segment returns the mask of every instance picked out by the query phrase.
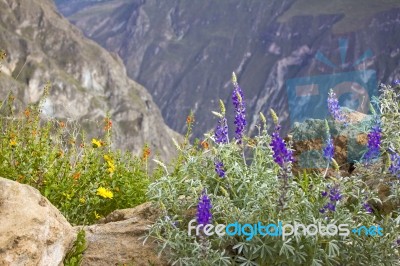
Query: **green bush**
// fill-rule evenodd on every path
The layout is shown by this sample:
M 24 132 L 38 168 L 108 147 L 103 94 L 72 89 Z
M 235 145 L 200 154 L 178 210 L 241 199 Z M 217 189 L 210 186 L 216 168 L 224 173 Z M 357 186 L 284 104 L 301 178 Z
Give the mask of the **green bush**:
M 361 163 L 357 167 L 370 167 L 364 171 L 365 176 L 342 177 L 337 169 L 335 175 L 327 178 L 321 173 L 304 173 L 294 177 L 290 170 L 290 163 L 281 167 L 274 162 L 274 153 L 270 146 L 272 137 L 267 134 L 265 118 L 261 115 L 262 122 L 259 126 L 259 134 L 253 138 L 245 137 L 240 145 L 232 141 L 226 144 L 216 142 L 216 137 L 209 135 L 202 143 L 176 145 L 180 153 L 177 162 L 165 168 L 163 176 L 149 186 L 148 195 L 163 211 L 163 215 L 153 226 L 149 235 L 159 243 L 160 249 L 170 260 L 173 265 L 362 265 L 398 265 L 400 259 L 398 242 L 400 227 L 399 208 L 385 215 L 376 208 L 381 202 L 375 189 L 368 185 L 366 175 L 381 181 L 382 172 L 380 167 L 367 166 Z M 198 215 L 199 198 L 205 190 L 211 202 L 212 225 L 222 224 L 226 225 L 237 221 L 242 224 L 254 224 L 260 221 L 264 224 L 281 222 L 293 224 L 296 222 L 304 224 L 348 224 L 350 229 L 363 225 L 367 226 L 378 225 L 383 229 L 383 236 L 368 236 L 351 233 L 347 236 L 305 236 L 301 234 L 287 238 L 256 235 L 248 241 L 245 235 L 237 236 L 219 235 L 205 236 L 203 232 L 196 236 L 193 230 L 189 237 L 187 224 Z M 400 183 L 398 179 L 389 175 L 391 190 L 391 199 L 400 199 Z M 334 205 L 334 211 L 324 208 L 330 201 L 328 191 L 334 188 L 341 196 Z M 215 168 L 217 162 L 223 162 L 225 175 L 221 178 Z M 224 107 L 217 116 L 224 117 Z M 382 165 L 379 159 L 373 165 Z M 371 214 L 368 210 L 368 206 L 374 209 Z M 278 117 L 274 116 L 275 123 Z
M 84 229 L 81 229 L 78 233 L 75 241 L 71 250 L 67 253 L 63 263 L 64 263 L 65 266 L 74 266 L 81 265 L 81 263 L 83 256 L 83 252 L 86 250 L 87 246 L 85 235 L 86 235 Z
M 93 139 L 88 143 L 83 132 L 79 129 L 76 123 L 68 121 L 59 121 L 55 119 L 41 119 L 41 109 L 50 87 L 46 85 L 45 94 L 38 105 L 30 105 L 21 113 L 14 113 L 14 98 L 11 94 L 6 100 L 0 103 L 0 109 L 4 113 L 0 118 L 0 176 L 30 185 L 36 188 L 56 206 L 72 224 L 89 224 L 116 209 L 133 207 L 146 201 L 146 190 L 150 181 L 147 172 L 147 160 L 150 150 L 145 146 L 143 158 L 119 151 L 111 150 L 111 138 L 112 122 L 107 116 L 104 121 L 104 138 Z

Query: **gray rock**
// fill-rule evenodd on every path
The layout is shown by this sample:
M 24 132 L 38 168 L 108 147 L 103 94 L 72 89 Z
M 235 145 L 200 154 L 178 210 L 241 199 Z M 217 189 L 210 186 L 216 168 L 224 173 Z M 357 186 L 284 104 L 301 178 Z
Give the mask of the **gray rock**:
M 35 188 L 6 179 L 0 177 L 0 265 L 20 266 L 39 265 L 47 266 L 52 265 L 62 265 L 65 255 L 72 246 L 75 239 L 76 235 L 72 227 L 58 210 L 45 198 Z
M 165 258 L 157 256 L 156 245 L 149 240 L 143 245 L 143 238 L 151 225 L 159 215 L 159 211 L 153 208 L 150 203 L 145 203 L 134 208 L 130 209 L 116 210 L 101 220 L 99 224 L 84 227 L 86 234 L 86 238 L 88 246 L 83 255 L 82 265 L 104 266 L 120 264 L 137 265 L 168 265 Z M 83 227 L 76 227 L 77 231 Z

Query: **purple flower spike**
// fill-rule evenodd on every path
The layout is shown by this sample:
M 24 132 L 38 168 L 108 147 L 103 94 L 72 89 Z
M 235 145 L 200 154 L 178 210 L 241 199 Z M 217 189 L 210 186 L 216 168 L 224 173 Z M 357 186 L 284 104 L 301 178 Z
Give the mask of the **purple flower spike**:
M 234 123 L 236 126 L 235 134 L 235 138 L 238 144 L 242 144 L 243 132 L 244 134 L 244 129 L 247 124 L 245 116 L 245 104 L 242 91 L 238 84 L 236 78 L 236 76 L 233 72 L 232 80 L 234 87 L 233 93 L 232 94 L 232 98 L 235 111 L 235 118 Z
M 335 93 L 334 93 L 332 89 L 331 89 L 328 95 L 328 97 L 327 102 L 329 111 L 332 116 L 336 121 L 346 123 L 347 121 L 346 117 L 345 117 L 340 108 L 338 100 Z
M 272 147 L 274 160 L 281 168 L 284 168 L 287 163 L 295 161 L 294 160 L 293 155 L 291 150 L 287 148 L 285 143 L 284 141 L 279 135 L 280 125 L 276 126 L 275 131 L 272 135 L 272 139 L 270 145 Z
M 389 168 L 389 172 L 393 175 L 400 179 L 400 155 L 396 153 L 392 154 L 391 154 L 390 158 L 391 160 L 391 164 Z
M 214 162 L 215 168 L 215 170 L 219 177 L 225 177 L 224 163 L 223 165 L 222 161 L 216 161 Z
M 212 216 L 211 211 L 212 206 L 209 198 L 207 195 L 205 190 L 203 190 L 202 193 L 201 197 L 198 204 L 197 211 L 197 221 L 199 225 L 201 225 L 200 224 L 204 226 L 210 223 L 211 223 Z
M 329 194 L 325 191 L 324 191 L 320 193 L 322 194 L 321 195 L 324 197 L 325 197 Z
M 378 157 L 380 152 L 381 134 L 382 131 L 380 127 L 379 121 L 376 121 L 374 126 L 372 128 L 367 137 L 368 137 L 368 142 L 367 147 L 368 145 L 368 150 L 366 154 L 365 155 L 365 161 L 369 161 Z
M 218 124 L 215 131 L 215 139 L 216 143 L 221 144 L 227 144 L 228 142 L 228 130 L 227 121 L 225 117 L 222 117 L 218 122 Z
M 326 160 L 331 161 L 334 155 L 334 147 L 332 138 L 329 137 L 326 143 L 326 146 L 323 150 L 323 155 Z

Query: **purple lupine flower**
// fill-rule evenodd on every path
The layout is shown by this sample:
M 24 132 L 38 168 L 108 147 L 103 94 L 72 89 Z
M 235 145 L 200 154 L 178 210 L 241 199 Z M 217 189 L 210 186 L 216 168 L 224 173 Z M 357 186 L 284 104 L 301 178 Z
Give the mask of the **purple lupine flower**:
M 201 225 L 200 224 L 204 226 L 210 223 L 211 223 L 212 216 L 211 211 L 212 206 L 209 198 L 207 195 L 205 190 L 203 190 L 197 208 L 197 221 L 199 225 Z
M 245 116 L 245 104 L 243 96 L 243 93 L 236 80 L 236 77 L 234 73 L 233 74 L 232 80 L 234 87 L 234 89 L 232 93 L 232 98 L 235 111 L 235 117 L 234 124 L 236 125 L 235 136 L 237 143 L 241 144 L 242 142 L 243 135 L 245 126 L 247 124 Z
M 330 200 L 324 207 L 319 210 L 320 213 L 324 213 L 329 210 L 329 211 L 334 212 L 336 209 L 336 203 L 342 199 L 342 196 L 338 187 L 337 186 L 330 188 L 330 187 L 328 184 L 329 192 L 325 191 L 320 194 L 324 197 L 327 197 L 329 193 L 329 200 Z
M 400 237 L 396 240 L 396 243 L 399 247 L 400 245 Z
M 331 211 L 332 212 L 334 212 L 336 209 L 336 204 L 335 206 L 334 202 L 330 202 L 324 207 L 327 209 Z
M 215 132 L 215 139 L 216 143 L 221 144 L 227 144 L 228 142 L 228 130 L 227 121 L 225 117 L 223 117 L 219 119 Z
M 346 117 L 345 116 L 342 112 L 340 108 L 338 100 L 335 93 L 334 93 L 332 89 L 331 89 L 328 95 L 327 102 L 329 111 L 333 118 L 337 121 L 346 123 L 347 121 Z
M 331 161 L 334 155 L 334 149 L 333 140 L 329 135 L 329 138 L 327 139 L 325 148 L 323 150 L 323 155 L 326 160 Z
M 329 194 L 330 199 L 332 202 L 337 201 L 338 201 L 342 198 L 342 194 L 341 196 L 339 189 L 336 187 L 334 187 L 330 189 L 329 193 L 330 195 Z
M 285 167 L 286 164 L 294 161 L 293 154 L 292 150 L 288 149 L 284 141 L 279 135 L 280 125 L 275 126 L 275 131 L 272 135 L 272 139 L 270 145 L 272 147 L 274 160 L 281 168 Z
M 398 177 L 400 180 L 400 155 L 397 153 L 395 153 L 390 155 L 391 163 L 389 169 L 388 169 L 391 174 Z
M 214 162 L 215 168 L 215 170 L 219 177 L 221 177 L 221 178 L 225 176 L 225 174 L 224 165 L 222 161 L 216 161 Z
M 365 202 L 363 205 L 363 207 L 366 211 L 368 213 L 373 213 L 373 210 L 369 203 Z
M 371 128 L 371 130 L 368 134 L 368 142 L 367 144 L 368 150 L 365 155 L 365 161 L 369 161 L 378 157 L 380 152 L 381 134 L 382 131 L 380 125 L 379 121 L 376 119 L 375 125 Z

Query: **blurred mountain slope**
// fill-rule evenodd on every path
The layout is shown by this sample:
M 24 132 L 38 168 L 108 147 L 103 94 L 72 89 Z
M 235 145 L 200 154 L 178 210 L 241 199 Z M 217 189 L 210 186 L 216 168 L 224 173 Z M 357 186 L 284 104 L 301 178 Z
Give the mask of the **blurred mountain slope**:
M 61 11 L 69 9 L 68 18 L 88 36 L 109 50 L 119 54 L 127 67 L 128 75 L 146 86 L 160 108 L 168 125 L 182 133 L 185 127 L 185 117 L 192 108 L 197 115 L 195 133 L 198 137 L 207 129 L 212 129 L 217 121 L 210 114 L 210 110 L 218 109 L 218 98 L 230 103 L 232 87 L 229 82 L 232 71 L 237 71 L 239 82 L 245 93 L 250 130 L 255 130 L 259 111 L 267 112 L 272 106 L 282 119 L 284 131 L 289 128 L 289 118 L 302 110 L 293 109 L 289 114 L 287 87 L 289 79 L 372 69 L 376 71 L 376 81 L 389 82 L 399 76 L 400 2 L 393 0 L 376 1 L 370 0 L 347 1 L 343 0 L 324 1 L 310 0 L 257 1 L 222 0 L 185 1 L 171 0 L 167 1 L 139 0 L 80 1 L 61 1 L 58 6 Z M 318 52 L 323 53 L 332 63 L 341 66 L 334 69 L 314 59 Z M 348 39 L 348 47 L 341 63 L 341 48 L 337 45 L 340 39 Z M 353 65 L 365 52 L 371 50 L 370 56 L 358 64 Z M 227 113 L 232 115 L 231 104 L 227 104 Z
M 120 58 L 115 54 L 110 53 L 94 42 L 86 38 L 81 32 L 58 13 L 54 4 L 51 0 L 4 0 L 0 2 L 0 48 L 4 49 L 8 55 L 3 65 L 0 77 L 0 97 L 3 98 L 11 90 L 16 97 L 25 103 L 37 102 L 43 92 L 43 88 L 46 82 L 50 81 L 52 85 L 51 94 L 44 107 L 44 114 L 55 118 L 80 121 L 88 132 L 90 138 L 102 135 L 103 122 L 106 112 L 110 113 L 113 124 L 113 136 L 115 147 L 139 152 L 146 143 L 166 158 L 172 154 L 175 149 L 171 144 L 171 138 L 180 136 L 165 125 L 158 108 L 154 103 L 151 96 L 142 86 L 128 78 L 124 65 Z

